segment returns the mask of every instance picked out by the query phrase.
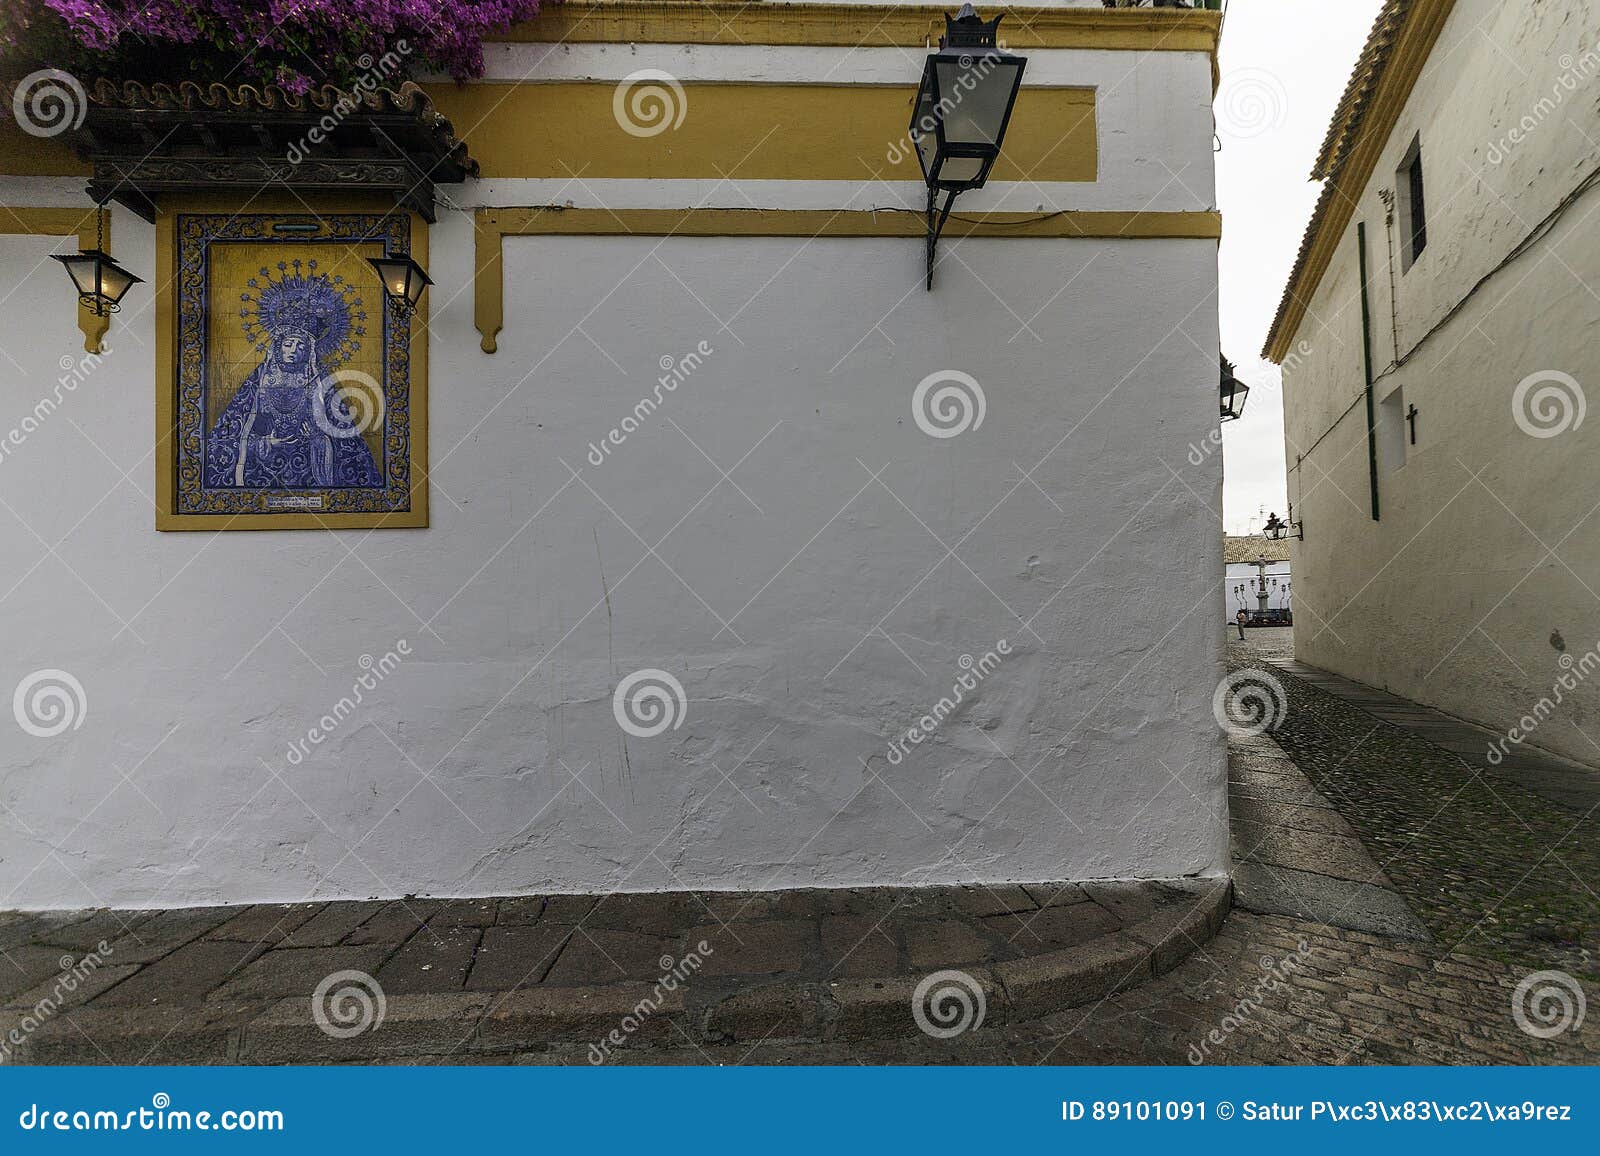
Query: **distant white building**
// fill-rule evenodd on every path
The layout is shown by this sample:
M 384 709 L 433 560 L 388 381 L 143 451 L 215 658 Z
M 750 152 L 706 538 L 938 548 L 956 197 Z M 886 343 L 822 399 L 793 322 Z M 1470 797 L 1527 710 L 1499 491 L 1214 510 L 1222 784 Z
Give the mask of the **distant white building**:
M 1292 609 L 1291 567 L 1288 541 L 1272 541 L 1258 535 L 1230 536 L 1224 540 L 1225 577 L 1224 582 L 1224 602 L 1227 620 L 1233 621 L 1241 608 L 1254 617 L 1269 611 L 1288 611 Z
M 1293 542 L 1297 656 L 1304 661 L 1503 731 L 1514 740 L 1594 764 L 1600 757 L 1600 421 L 1585 411 L 1600 391 L 1600 25 L 1594 0 L 1387 0 L 1334 118 L 1313 174 L 1325 184 L 1264 353 L 1282 365 L 1290 499 L 1305 540 Z

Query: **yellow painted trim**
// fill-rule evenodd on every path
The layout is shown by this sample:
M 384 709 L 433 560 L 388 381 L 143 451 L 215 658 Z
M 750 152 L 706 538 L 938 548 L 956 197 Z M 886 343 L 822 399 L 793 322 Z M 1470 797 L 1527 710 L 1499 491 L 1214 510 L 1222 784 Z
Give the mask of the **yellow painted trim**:
M 599 2 L 554 4 L 496 39 L 515 42 L 752 44 L 922 48 L 935 43 L 944 30 L 944 6 L 879 4 L 768 3 L 745 0 L 634 0 Z M 1170 9 L 1112 10 L 1011 7 L 1001 25 L 1001 37 L 1012 50 L 1053 48 L 1216 53 L 1222 20 L 1220 12 Z
M 0 206 L 0 233 L 49 236 L 77 236 L 79 249 L 93 249 L 96 243 L 95 209 L 12 207 Z M 85 337 L 84 351 L 99 355 L 103 350 L 103 340 L 110 326 L 111 314 L 98 314 L 80 302 L 78 306 L 78 324 Z M 104 246 L 110 252 L 111 216 L 107 211 L 104 218 Z
M 613 108 L 619 89 L 615 83 L 566 82 L 545 84 L 482 84 L 430 87 L 429 94 L 468 145 L 484 177 L 534 177 L 566 179 L 920 180 L 920 171 L 906 135 L 916 86 L 686 83 L 672 99 L 682 121 L 650 137 L 628 133 Z M 1003 149 L 991 178 L 996 181 L 1093 182 L 1098 174 L 1096 95 L 1092 88 L 1024 89 L 1020 92 Z
M 237 198 L 216 196 L 166 197 L 155 226 L 157 258 L 155 410 L 157 438 L 156 529 L 162 531 L 229 530 L 288 530 L 382 528 L 424 528 L 428 526 L 428 333 L 426 296 L 413 315 L 410 334 L 411 510 L 392 513 L 319 514 L 314 512 L 239 515 L 183 514 L 175 513 L 176 461 L 177 304 L 175 291 L 177 270 L 176 217 L 181 213 L 226 211 L 275 212 L 307 212 L 305 199 L 258 194 L 245 207 Z M 377 199 L 350 198 L 335 203 L 311 202 L 325 212 L 387 211 L 394 204 Z M 428 261 L 428 226 L 420 217 L 409 213 L 412 256 L 426 268 Z
M 1270 361 L 1281 364 L 1288 355 L 1318 287 L 1342 244 L 1365 190 L 1455 4 L 1455 0 L 1417 0 L 1398 38 L 1391 58 L 1361 126 L 1357 140 L 1324 196 L 1328 198 L 1322 219 L 1313 222 L 1314 233 L 1307 241 L 1306 255 L 1285 290 L 1286 309 L 1269 334 L 1264 351 Z
M 503 239 L 508 236 L 551 235 L 733 237 L 924 237 L 924 220 L 919 212 L 880 210 L 641 209 L 623 210 L 524 207 L 481 209 L 475 213 L 475 320 L 484 353 L 495 353 L 504 318 Z M 1152 238 L 1217 240 L 1222 235 L 1219 212 L 1105 212 L 1071 211 L 1053 214 L 995 213 L 952 216 L 944 230 L 947 237 L 1148 239 Z

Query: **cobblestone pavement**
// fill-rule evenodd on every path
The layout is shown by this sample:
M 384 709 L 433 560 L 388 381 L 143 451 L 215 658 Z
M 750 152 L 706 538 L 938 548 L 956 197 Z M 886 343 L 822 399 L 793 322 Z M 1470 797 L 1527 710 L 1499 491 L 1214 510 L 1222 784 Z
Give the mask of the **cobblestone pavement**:
M 1436 939 L 1469 955 L 1492 959 L 1527 970 L 1556 969 L 1600 981 L 1600 810 L 1579 811 L 1555 805 L 1516 784 L 1482 774 L 1442 748 L 1288 675 L 1278 676 L 1288 694 L 1287 711 L 1273 736 L 1306 776 L 1352 826 L 1379 865 Z M 1252 631 L 1246 643 L 1230 642 L 1229 666 L 1238 669 L 1289 657 L 1293 631 Z

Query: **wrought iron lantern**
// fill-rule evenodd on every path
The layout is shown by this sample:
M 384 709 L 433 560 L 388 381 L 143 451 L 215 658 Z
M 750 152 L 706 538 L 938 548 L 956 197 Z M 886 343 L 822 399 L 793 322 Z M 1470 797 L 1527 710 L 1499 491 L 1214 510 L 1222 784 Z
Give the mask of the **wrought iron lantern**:
M 80 302 L 93 310 L 97 317 L 120 311 L 120 301 L 134 284 L 142 283 L 142 279 L 119 266 L 104 249 L 105 208 L 103 204 L 97 207 L 96 217 L 97 235 L 95 248 L 82 250 L 75 254 L 57 254 L 52 256 L 64 265 L 78 292 Z
M 379 274 L 387 300 L 399 316 L 408 317 L 419 302 L 422 295 L 432 282 L 424 269 L 407 254 L 387 254 L 382 257 L 369 257 L 368 261 Z
M 946 32 L 940 43 L 940 50 L 927 56 L 909 131 L 928 190 L 926 221 L 927 288 L 931 291 L 937 241 L 958 193 L 984 186 L 1000 152 L 1027 59 L 1001 51 L 996 40 L 1001 16 L 985 23 L 968 2 L 954 19 L 946 14 Z M 946 194 L 942 208 L 936 204 L 939 192 Z
M 1243 416 L 1250 387 L 1236 376 L 1234 364 L 1222 356 L 1221 366 L 1220 422 L 1236 421 Z

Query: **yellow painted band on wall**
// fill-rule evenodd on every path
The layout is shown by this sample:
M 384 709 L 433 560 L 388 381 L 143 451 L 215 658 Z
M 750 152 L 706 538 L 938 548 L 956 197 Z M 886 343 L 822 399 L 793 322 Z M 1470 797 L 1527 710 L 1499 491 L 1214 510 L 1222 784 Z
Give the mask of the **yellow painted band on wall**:
M 797 45 L 922 48 L 936 43 L 944 28 L 945 7 L 933 5 L 785 3 L 752 3 L 747 0 L 624 0 L 620 2 L 569 2 L 546 7 L 539 15 L 494 38 L 501 41 L 564 43 L 663 43 Z M 1032 8 L 1006 8 L 999 34 L 1012 51 L 1052 48 L 1216 53 L 1222 20 L 1220 12 L 1176 9 Z M 985 17 L 1002 11 L 985 9 Z
M 495 353 L 504 315 L 503 239 L 507 236 L 553 235 L 731 237 L 924 237 L 925 224 L 922 213 L 890 210 L 633 209 L 625 210 L 522 207 L 478 210 L 475 215 L 475 320 L 484 353 Z M 1221 237 L 1221 218 L 1218 212 L 1108 212 L 1070 211 L 1054 213 L 994 213 L 953 215 L 944 229 L 947 237 L 1148 239 L 1152 238 L 1216 240 Z
M 790 180 L 920 180 L 920 171 L 907 137 L 914 87 L 822 86 L 808 85 L 684 84 L 678 92 L 662 88 L 667 104 L 657 104 L 651 121 L 635 120 L 628 93 L 613 82 L 612 83 L 486 84 L 430 87 L 429 94 L 466 141 L 485 177 Z M 1022 90 L 992 179 L 997 181 L 1082 182 L 1097 179 L 1096 104 L 1092 88 Z

